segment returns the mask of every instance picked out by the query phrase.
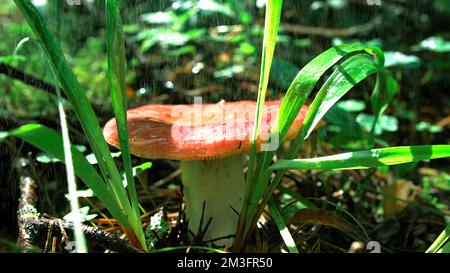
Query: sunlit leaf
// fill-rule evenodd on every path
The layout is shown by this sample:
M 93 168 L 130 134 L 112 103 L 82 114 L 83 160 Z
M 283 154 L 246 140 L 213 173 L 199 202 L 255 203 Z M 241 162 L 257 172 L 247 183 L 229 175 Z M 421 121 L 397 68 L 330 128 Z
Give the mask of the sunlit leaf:
M 336 103 L 336 106 L 344 111 L 349 112 L 360 112 L 366 109 L 366 105 L 364 101 L 356 100 L 344 100 Z
M 396 132 L 398 129 L 398 121 L 396 117 L 386 115 L 382 115 L 377 121 L 375 126 L 375 130 L 374 131 L 375 135 L 380 135 L 384 132 L 382 131 L 392 132 Z M 364 113 L 360 113 L 356 118 L 356 122 L 363 128 L 368 132 L 371 132 L 373 124 L 374 120 L 375 122 L 375 116 Z
M 406 55 L 401 52 L 398 52 L 388 51 L 386 52 L 385 53 L 385 67 L 390 67 L 399 66 L 403 67 L 414 68 L 418 67 L 421 63 L 421 62 L 420 58 L 414 55 Z
M 305 159 L 281 160 L 273 164 L 270 168 L 272 170 L 284 170 L 295 169 L 299 170 L 310 169 L 334 170 L 355 169 L 362 169 L 381 166 L 394 165 L 425 160 L 440 158 L 450 157 L 450 145 L 425 145 L 423 146 L 404 146 L 376 149 L 353 152 L 321 157 Z
M 290 233 L 288 228 L 285 223 L 277 207 L 273 201 L 268 201 L 268 205 L 272 218 L 275 223 L 284 242 L 290 253 L 299 253 L 298 248 L 297 250 L 296 244 Z
M 144 250 L 146 249 L 145 238 L 139 211 L 139 206 L 132 168 L 129 142 L 128 137 L 126 94 L 125 65 L 126 65 L 125 38 L 123 31 L 122 22 L 118 2 L 115 0 L 106 0 L 106 29 L 108 65 L 108 74 L 113 108 L 119 136 L 119 142 L 122 153 L 121 155 L 124 168 L 125 178 L 128 186 L 129 200 L 127 195 L 124 199 L 127 203 L 130 201 L 132 211 L 128 211 L 128 216 L 134 232 Z
M 172 13 L 168 12 L 167 12 L 157 11 L 159 12 L 152 13 L 148 13 L 141 16 L 143 21 L 147 23 L 154 24 L 168 24 L 173 22 L 174 20 L 174 16 Z
M 438 36 L 434 36 L 426 39 L 422 41 L 417 45 L 412 47 L 413 50 L 426 50 L 439 53 L 450 52 L 450 41 L 444 40 L 442 37 Z
M 436 125 L 434 125 L 424 121 L 422 121 L 416 124 L 416 130 L 419 131 L 427 131 L 431 133 L 438 133 L 443 131 L 443 128 Z

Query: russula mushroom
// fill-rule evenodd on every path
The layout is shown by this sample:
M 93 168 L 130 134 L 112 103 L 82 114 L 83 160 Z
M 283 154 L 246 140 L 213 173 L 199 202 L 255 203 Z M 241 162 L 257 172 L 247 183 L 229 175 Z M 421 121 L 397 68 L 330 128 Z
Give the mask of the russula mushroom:
M 182 182 L 184 187 L 184 201 L 186 205 L 186 216 L 190 230 L 196 235 L 202 216 L 203 206 L 205 202 L 202 231 L 210 218 L 212 219 L 203 238 L 205 240 L 227 237 L 214 241 L 216 245 L 231 245 L 233 240 L 229 235 L 233 235 L 236 229 L 238 218 L 242 205 L 245 181 L 244 170 L 244 155 L 250 151 L 256 105 L 254 101 L 242 101 L 238 102 L 222 102 L 215 104 L 172 105 L 148 105 L 128 110 L 127 115 L 130 149 L 133 155 L 151 159 L 162 158 L 181 161 Z M 272 123 L 275 119 L 281 101 L 270 101 L 265 104 L 258 144 L 259 149 L 266 140 Z M 103 132 L 107 142 L 115 147 L 120 148 L 115 118 L 105 124 Z M 309 107 L 304 105 L 288 132 L 285 139 L 293 139 L 299 131 Z M 279 143 L 275 143 L 275 150 Z

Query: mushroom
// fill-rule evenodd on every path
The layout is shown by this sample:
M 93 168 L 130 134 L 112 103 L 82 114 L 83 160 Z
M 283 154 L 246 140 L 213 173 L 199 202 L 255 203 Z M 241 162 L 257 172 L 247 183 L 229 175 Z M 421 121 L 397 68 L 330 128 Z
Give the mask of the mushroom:
M 222 102 L 216 104 L 170 105 L 148 105 L 128 110 L 127 115 L 130 149 L 132 154 L 140 157 L 153 159 L 162 158 L 181 161 L 181 170 L 187 221 L 189 230 L 195 233 L 205 228 L 206 223 L 210 222 L 202 239 L 206 241 L 214 240 L 214 244 L 231 246 L 238 221 L 238 214 L 241 210 L 245 186 L 244 165 L 245 154 L 250 151 L 256 106 L 255 101 Z M 260 150 L 266 144 L 271 125 L 274 121 L 281 101 L 270 101 L 265 103 L 261 125 L 261 129 L 257 143 Z M 106 123 L 103 132 L 107 142 L 113 146 L 120 148 L 116 122 L 112 119 Z M 309 107 L 304 105 L 293 123 L 286 136 L 285 140 L 293 139 L 298 133 Z M 274 145 L 273 150 L 278 147 L 277 141 Z

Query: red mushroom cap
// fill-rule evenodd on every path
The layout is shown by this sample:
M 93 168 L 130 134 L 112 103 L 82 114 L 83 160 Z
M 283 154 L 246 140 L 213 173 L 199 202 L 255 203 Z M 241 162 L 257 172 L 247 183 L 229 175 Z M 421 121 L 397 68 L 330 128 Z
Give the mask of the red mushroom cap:
M 132 154 L 146 158 L 163 158 L 175 160 L 197 160 L 226 157 L 236 154 L 249 152 L 251 145 L 251 138 L 253 130 L 256 105 L 255 101 L 240 101 L 238 102 L 222 102 L 215 104 L 169 105 L 148 105 L 128 110 L 127 115 L 130 149 Z M 266 140 L 272 124 L 275 120 L 281 101 L 268 101 L 265 105 L 258 143 L 259 145 Z M 108 143 L 119 148 L 119 141 L 115 119 L 111 119 L 104 127 L 103 133 Z M 293 139 L 298 133 L 309 108 L 308 106 L 303 106 L 284 139 Z

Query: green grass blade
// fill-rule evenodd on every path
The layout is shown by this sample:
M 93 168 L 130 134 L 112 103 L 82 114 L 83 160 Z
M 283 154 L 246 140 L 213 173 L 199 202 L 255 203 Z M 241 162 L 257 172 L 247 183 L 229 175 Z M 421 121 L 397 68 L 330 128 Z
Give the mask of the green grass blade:
M 108 188 L 108 186 L 92 165 L 90 164 L 82 153 L 72 146 L 71 151 L 73 159 L 73 164 L 75 173 L 96 195 L 107 208 L 113 217 L 114 217 L 126 227 L 130 228 L 131 227 L 121 209 Z M 52 155 L 63 162 L 65 161 L 62 137 L 55 131 L 49 128 L 39 124 L 28 124 L 8 132 L 6 132 L 4 137 L 17 137 L 27 142 L 43 151 Z
M 387 70 L 382 70 L 378 75 L 374 90 L 371 96 L 371 105 L 374 116 L 375 116 L 373 124 L 371 129 L 372 143 L 373 145 L 373 140 L 375 136 L 375 127 L 379 119 L 382 115 L 386 109 L 388 105 L 393 99 L 398 90 L 398 84 L 392 76 L 391 72 Z
M 269 0 L 266 7 L 265 22 L 265 27 L 262 50 L 260 77 L 258 91 L 257 104 L 254 124 L 255 124 L 252 134 L 252 143 L 250 151 L 250 156 L 248 164 L 248 168 L 244 198 L 244 205 L 242 209 L 236 234 L 236 241 L 240 240 L 240 236 L 245 228 L 246 219 L 249 218 L 247 211 L 250 206 L 246 204 L 254 198 L 251 198 L 252 193 L 257 186 L 254 182 L 254 175 L 259 172 L 253 167 L 257 166 L 261 166 L 257 164 L 257 144 L 256 140 L 258 139 L 267 90 L 271 66 L 278 32 L 283 0 Z
M 297 248 L 295 242 L 278 209 L 274 203 L 271 199 L 268 203 L 268 208 L 269 206 L 270 213 L 277 227 L 284 242 L 290 253 L 299 253 L 298 249 Z
M 114 197 L 125 214 L 133 225 L 129 229 L 128 220 L 124 225 L 128 232 L 138 236 L 142 233 L 142 227 L 137 227 L 137 217 L 134 210 L 131 205 L 126 190 L 123 186 L 121 176 L 110 153 L 108 146 L 103 136 L 101 128 L 97 120 L 93 109 L 74 74 L 63 53 L 60 45 L 45 20 L 31 2 L 26 0 L 14 0 L 16 4 L 41 43 L 47 58 L 54 70 L 59 81 L 79 120 L 90 145 L 96 157 L 103 177 L 109 186 L 107 188 L 114 193 Z
M 439 251 L 445 243 L 445 242 L 449 240 L 450 236 L 450 224 L 448 224 L 444 231 L 443 231 L 433 243 L 426 251 L 426 253 L 435 253 Z M 445 253 L 448 253 L 449 242 L 448 241 L 446 245 L 447 249 L 446 248 L 447 252 Z
M 262 116 L 265 100 L 269 78 L 272 61 L 275 48 L 280 19 L 282 4 L 282 0 L 269 0 L 266 7 L 265 24 L 265 29 L 262 50 L 260 78 L 259 83 L 257 102 L 257 106 L 255 118 L 255 124 L 252 136 L 252 144 L 249 165 L 249 171 L 247 177 L 247 181 L 252 181 L 253 173 L 253 168 L 255 165 L 257 149 L 256 144 L 260 129 Z
M 343 58 L 347 58 L 342 63 L 329 78 L 318 93 L 305 120 L 299 137 L 297 137 L 292 146 L 287 158 L 291 159 L 295 156 L 295 152 L 299 149 L 307 133 L 311 131 L 326 112 L 334 103 L 356 84 L 375 72 L 382 61 L 384 57 L 380 50 L 375 48 L 364 47 L 358 44 L 351 45 L 343 45 L 329 49 L 314 59 L 303 68 L 295 78 L 282 102 L 277 119 L 272 134 L 278 133 L 281 140 L 285 135 L 299 111 L 322 75 L 330 68 Z M 259 201 L 262 199 L 257 214 L 261 211 L 264 205 L 268 200 L 280 181 L 283 173 L 279 172 L 268 188 L 266 186 L 271 173 L 260 171 L 257 178 L 258 182 L 253 192 L 249 205 L 247 219 L 247 229 L 255 222 L 255 218 L 254 211 Z M 264 152 L 260 157 L 259 165 L 256 170 L 267 170 L 275 151 L 271 152 Z M 253 217 L 253 221 L 248 220 Z
M 301 69 L 291 84 L 280 106 L 279 114 L 273 131 L 278 131 L 282 139 L 283 138 L 292 124 L 299 111 L 324 73 L 330 69 L 334 65 L 345 57 L 365 49 L 364 45 L 358 44 L 353 44 L 349 45 L 341 45 L 330 48 L 316 57 Z
M 343 61 L 327 80 L 321 88 L 316 96 L 304 121 L 300 133 L 294 141 L 289 152 L 286 157 L 288 159 L 293 159 L 303 142 L 313 130 L 320 120 L 331 107 L 354 86 L 378 70 L 384 58 L 382 52 L 377 48 L 364 48 L 364 51 L 352 52 L 348 58 Z M 283 172 L 279 171 L 268 188 L 265 191 L 262 198 L 262 204 L 265 204 L 281 180 Z M 266 172 L 265 174 L 261 174 L 260 179 L 269 179 L 270 173 Z M 267 169 L 270 162 L 268 157 L 264 164 L 263 169 Z M 279 116 L 289 115 L 280 111 Z M 259 212 L 262 208 L 262 205 L 260 205 Z M 356 44 L 354 47 L 359 48 Z
M 304 121 L 302 128 L 302 134 L 298 137 L 302 140 L 306 139 L 329 109 L 354 86 L 377 71 L 379 67 L 374 60 L 374 58 L 368 54 L 364 53 L 352 56 L 341 63 L 328 79 L 319 91 L 310 107 L 310 109 Z M 295 148 L 293 152 L 297 152 Z
M 400 164 L 440 158 L 450 157 L 450 145 L 424 145 L 422 146 L 404 146 L 376 149 L 345 153 L 329 156 L 307 159 L 281 160 L 273 164 L 270 168 L 270 170 L 289 170 L 293 169 L 300 170 L 309 170 L 313 169 L 328 170 L 362 169 Z
M 125 41 L 119 7 L 116 0 L 106 0 L 106 27 L 108 66 L 108 74 L 110 85 L 110 90 L 112 98 L 112 103 L 116 119 L 124 169 L 131 201 L 131 206 L 134 211 L 133 220 L 133 224 L 139 240 L 143 246 L 146 245 L 144 233 L 141 227 L 142 225 L 139 215 L 139 207 L 134 179 L 132 172 L 132 168 L 128 137 L 127 118 L 126 96 L 125 91 Z
M 97 158 L 103 176 L 106 181 L 111 181 L 112 187 L 122 208 L 130 215 L 131 209 L 125 189 L 123 187 L 121 177 L 113 160 L 92 107 L 81 87 L 63 53 L 61 47 L 56 38 L 51 31 L 46 21 L 30 1 L 24 0 L 14 0 L 25 18 L 42 45 L 48 60 L 53 68 L 60 83 L 76 114 L 88 139 L 89 143 Z
M 447 242 L 442 248 L 437 251 L 437 253 L 450 253 L 450 241 L 447 241 Z

